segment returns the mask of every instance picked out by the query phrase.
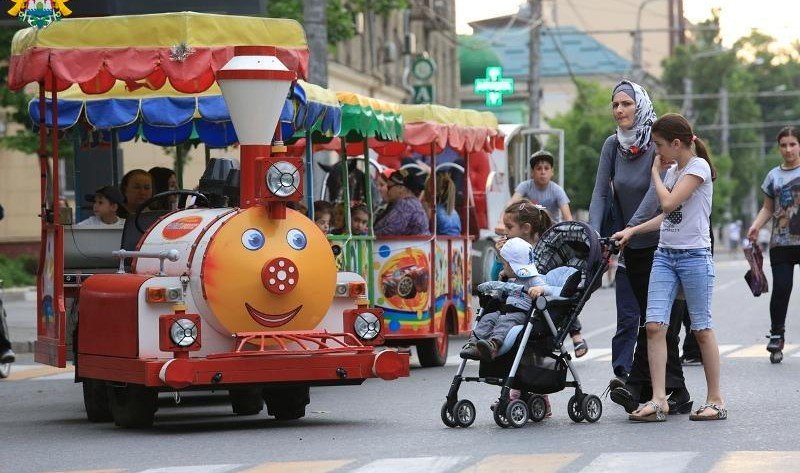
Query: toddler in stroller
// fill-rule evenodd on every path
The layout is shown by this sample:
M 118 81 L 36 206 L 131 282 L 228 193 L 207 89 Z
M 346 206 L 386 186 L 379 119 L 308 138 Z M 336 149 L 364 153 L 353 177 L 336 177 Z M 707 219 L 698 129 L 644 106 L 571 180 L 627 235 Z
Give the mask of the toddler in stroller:
M 608 264 L 608 256 L 617 251 L 616 245 L 605 238 L 601 243 L 609 251 L 602 251 L 596 232 L 583 223 L 570 221 L 558 223 L 543 233 L 532 252 L 534 263 L 511 268 L 518 277 L 527 273 L 518 271 L 526 266 L 528 271 L 542 276 L 524 277 L 512 283 L 492 283 L 482 287 L 499 297 L 511 290 L 500 311 L 487 312 L 485 305 L 488 300 L 483 297 L 481 312 L 476 323 L 477 335 L 487 334 L 479 330 L 490 328 L 488 338 L 493 340 L 481 360 L 478 377 L 463 376 L 467 359 L 462 360 L 441 410 L 442 421 L 449 427 L 468 427 L 475 420 L 475 407 L 471 401 L 457 398 L 461 382 L 475 381 L 502 386 L 494 413 L 494 420 L 501 427 L 523 427 L 529 419 L 538 422 L 545 418 L 547 407 L 544 395 L 560 391 L 567 387 L 575 387 L 575 393 L 568 402 L 568 414 L 573 421 L 597 422 L 603 413 L 600 397 L 583 393 L 579 377 L 563 344 L 572 321 L 577 317 L 593 291 L 599 286 Z M 503 328 L 504 318 L 525 308 L 522 319 L 507 330 Z M 523 391 L 519 399 L 509 399 L 511 388 Z M 475 348 L 487 345 L 474 337 Z M 528 296 L 528 306 L 518 300 L 523 295 Z M 493 317 L 486 323 L 484 313 Z M 568 370 L 574 380 L 567 381 Z

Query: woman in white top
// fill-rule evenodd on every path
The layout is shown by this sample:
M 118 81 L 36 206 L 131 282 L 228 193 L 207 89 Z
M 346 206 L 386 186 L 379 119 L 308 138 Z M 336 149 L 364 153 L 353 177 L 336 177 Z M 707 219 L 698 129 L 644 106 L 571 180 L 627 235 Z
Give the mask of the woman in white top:
M 720 357 L 711 317 L 711 302 L 714 278 L 714 270 L 708 226 L 711 209 L 715 173 L 703 142 L 695 136 L 687 120 L 678 114 L 666 114 L 652 125 L 653 142 L 658 154 L 654 160 L 651 173 L 662 211 L 658 216 L 644 223 L 617 233 L 613 236 L 624 244 L 635 234 L 660 229 L 660 239 L 655 255 L 649 284 L 646 323 L 649 361 L 654 398 L 629 416 L 632 421 L 665 421 L 669 410 L 665 389 L 665 374 L 667 353 L 665 337 L 670 318 L 670 310 L 679 288 L 683 288 L 691 320 L 691 326 L 701 350 L 708 392 L 705 404 L 690 416 L 690 420 L 721 420 L 727 417 L 719 384 L 720 374 Z M 663 180 L 659 177 L 663 166 L 670 166 Z

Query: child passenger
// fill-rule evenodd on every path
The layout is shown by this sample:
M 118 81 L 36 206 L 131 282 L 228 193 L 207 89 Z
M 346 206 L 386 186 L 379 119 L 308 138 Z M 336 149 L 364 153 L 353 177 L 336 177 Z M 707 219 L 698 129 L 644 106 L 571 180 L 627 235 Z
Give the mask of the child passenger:
M 318 200 L 314 202 L 314 221 L 321 231 L 326 234 L 330 233 L 331 227 L 331 222 L 333 214 L 333 206 L 327 201 Z
M 104 186 L 92 194 L 86 195 L 86 200 L 93 203 L 93 211 L 94 215 L 78 223 L 78 226 L 90 225 L 99 226 L 115 227 L 123 228 L 125 219 L 119 217 L 118 214 L 123 203 L 124 199 L 121 192 L 115 186 Z
M 460 354 L 462 358 L 490 361 L 494 359 L 512 327 L 526 323 L 532 307 L 533 299 L 541 295 L 550 296 L 560 296 L 565 292 L 566 286 L 575 286 L 568 289 L 576 289 L 581 278 L 569 278 L 578 271 L 570 267 L 559 267 L 543 275 L 539 275 L 534 259 L 533 246 L 521 238 L 515 237 L 507 241 L 500 250 L 500 254 L 507 266 L 505 270 L 516 276 L 512 284 L 497 281 L 485 282 L 478 286 L 480 291 L 511 288 L 502 310 L 483 315 L 473 330 L 473 336 Z

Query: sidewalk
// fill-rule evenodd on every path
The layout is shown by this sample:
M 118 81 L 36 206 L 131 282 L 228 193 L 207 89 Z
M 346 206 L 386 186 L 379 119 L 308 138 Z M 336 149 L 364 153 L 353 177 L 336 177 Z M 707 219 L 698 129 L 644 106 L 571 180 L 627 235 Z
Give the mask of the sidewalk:
M 2 290 L 2 295 L 3 305 L 6 311 L 9 331 L 9 335 L 12 345 L 12 350 L 18 354 L 28 353 L 32 353 L 34 349 L 34 341 L 36 338 L 36 287 L 26 287 L 24 288 L 6 288 Z

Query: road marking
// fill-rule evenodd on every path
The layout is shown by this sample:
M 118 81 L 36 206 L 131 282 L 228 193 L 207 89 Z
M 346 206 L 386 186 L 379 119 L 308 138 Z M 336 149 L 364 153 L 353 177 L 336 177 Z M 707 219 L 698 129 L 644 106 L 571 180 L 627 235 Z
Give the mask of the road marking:
M 697 454 L 696 452 L 628 452 L 624 453 L 605 453 L 598 456 L 588 465 L 580 471 L 584 473 L 605 473 L 609 472 L 620 473 L 638 473 L 642 471 L 645 464 L 648 473 L 676 473 L 686 471 L 687 466 Z
M 138 473 L 226 473 L 244 466 L 240 464 L 222 464 L 220 465 L 202 465 L 182 466 L 158 468 L 144 470 Z
M 74 373 L 74 366 L 70 365 L 64 368 L 59 368 L 48 366 L 27 365 L 13 366 L 11 372 L 7 380 L 12 381 L 28 380 L 29 379 L 66 373 Z
M 765 471 L 796 471 L 797 466 L 800 461 L 800 452 L 792 451 L 739 451 L 727 453 L 721 460 L 716 463 L 709 473 L 761 473 Z
M 352 473 L 379 473 L 392 472 L 415 473 L 434 473 L 446 471 L 454 467 L 458 464 L 468 459 L 468 457 L 419 457 L 417 458 L 393 458 L 377 460 L 369 463 L 353 471 Z
M 720 345 L 718 346 L 719 354 L 723 355 L 729 352 L 736 350 L 742 346 L 743 345 L 733 344 L 728 344 L 724 345 Z
M 580 358 L 575 358 L 573 355 L 573 362 L 577 363 L 581 363 L 589 361 L 599 361 L 599 358 L 606 356 L 610 356 L 611 352 L 611 348 L 590 348 L 588 352 L 584 356 Z
M 570 453 L 554 453 L 550 454 L 512 455 L 494 455 L 486 457 L 478 463 L 462 470 L 461 473 L 507 473 L 520 472 L 553 473 L 572 462 L 580 456 L 580 454 Z
M 326 473 L 341 468 L 354 460 L 334 460 L 332 461 L 312 461 L 290 462 L 273 462 L 265 463 L 243 471 L 238 473 Z
M 726 355 L 729 358 L 748 358 L 761 357 L 765 358 L 769 356 L 764 344 L 756 344 L 735 351 Z M 784 354 L 791 352 L 800 347 L 800 345 L 794 344 L 786 344 L 784 348 Z
M 94 469 L 92 470 L 70 470 L 50 471 L 45 473 L 121 473 L 126 470 L 120 469 Z

